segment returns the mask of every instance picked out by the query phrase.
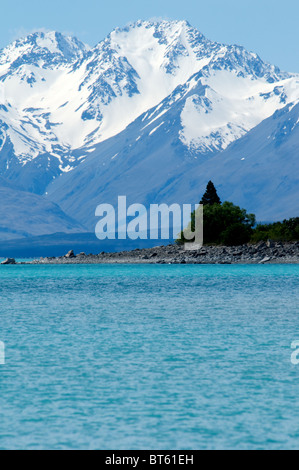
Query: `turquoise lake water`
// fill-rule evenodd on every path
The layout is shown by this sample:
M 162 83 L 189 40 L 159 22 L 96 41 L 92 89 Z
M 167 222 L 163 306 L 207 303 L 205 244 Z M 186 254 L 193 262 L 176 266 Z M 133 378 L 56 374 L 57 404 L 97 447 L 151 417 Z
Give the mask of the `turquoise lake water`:
M 0 341 L 5 342 L 6 364 L 0 366 L 0 449 L 237 449 L 299 449 L 299 367 L 291 363 L 291 343 L 299 338 L 299 266 L 284 265 L 252 266 L 110 266 L 92 265 L 88 266 L 3 266 L 0 270 L 0 288 L 1 310 Z

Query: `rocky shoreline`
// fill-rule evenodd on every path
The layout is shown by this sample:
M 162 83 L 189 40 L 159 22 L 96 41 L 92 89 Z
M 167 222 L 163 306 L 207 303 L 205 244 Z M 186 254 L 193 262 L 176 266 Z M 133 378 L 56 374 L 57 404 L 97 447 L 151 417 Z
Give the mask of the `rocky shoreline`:
M 101 253 L 96 255 L 81 253 L 76 255 L 72 250 L 63 257 L 53 258 L 44 258 L 21 264 L 47 265 L 68 264 L 299 264 L 299 242 L 287 243 L 274 242 L 268 241 L 267 243 L 261 242 L 255 245 L 246 245 L 234 247 L 216 246 L 205 246 L 196 251 L 185 251 L 183 247 L 175 245 L 161 246 L 148 249 L 140 249 L 115 253 Z

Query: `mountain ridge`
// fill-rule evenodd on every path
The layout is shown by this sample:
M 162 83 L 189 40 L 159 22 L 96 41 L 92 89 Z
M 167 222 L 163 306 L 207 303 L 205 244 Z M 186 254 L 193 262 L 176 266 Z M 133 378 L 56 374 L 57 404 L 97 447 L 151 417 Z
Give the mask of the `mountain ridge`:
M 227 156 L 237 148 L 242 162 L 247 134 L 252 136 L 255 148 L 249 143 L 254 155 L 258 146 L 274 150 L 261 142 L 267 141 L 268 135 L 262 135 L 259 126 L 269 118 L 275 132 L 275 121 L 270 119 L 278 112 L 299 103 L 299 75 L 283 72 L 241 46 L 231 46 L 210 41 L 186 21 L 138 21 L 123 28 L 116 28 L 92 49 L 75 38 L 66 37 L 56 32 L 39 32 L 17 41 L 0 51 L 0 177 L 22 191 L 32 193 L 57 203 L 67 215 L 89 230 L 93 228 L 95 207 L 103 198 L 114 199 L 121 189 L 142 202 L 156 201 L 160 198 L 181 201 L 183 194 L 196 203 L 206 177 L 217 179 Z M 264 220 L 263 211 L 268 217 L 275 218 L 275 205 L 270 213 L 261 203 L 254 211 Z M 233 166 L 226 172 L 228 181 L 232 180 L 235 170 Z M 279 165 L 285 165 L 279 152 L 276 171 L 279 179 Z M 237 201 L 250 205 L 250 192 L 247 198 L 237 197 Z M 298 165 L 293 148 L 285 147 L 291 152 L 290 160 Z M 237 191 L 224 189 L 224 193 L 232 197 Z M 216 166 L 214 172 L 209 164 L 213 160 Z M 277 210 L 277 216 L 283 216 L 281 209 Z M 263 133 L 269 128 L 265 124 Z M 253 184 L 250 191 L 255 191 Z
M 19 121 L 21 125 L 9 133 L 15 153 L 23 164 L 42 153 L 48 152 L 59 159 L 58 155 L 62 155 L 61 172 L 69 170 L 78 164 L 70 155 L 73 150 L 87 147 L 111 137 L 122 131 L 146 110 L 156 106 L 174 91 L 178 86 L 182 85 L 194 75 L 201 73 L 201 80 L 208 80 L 210 74 L 218 70 L 237 71 L 239 76 L 249 75 L 258 78 L 262 77 L 269 84 L 294 78 L 292 75 L 283 73 L 277 68 L 264 62 L 255 54 L 247 52 L 244 48 L 237 46 L 227 46 L 210 41 L 184 21 L 164 21 L 155 23 L 149 22 L 137 22 L 131 27 L 115 30 L 92 49 L 88 49 L 80 42 L 79 51 L 71 61 L 64 57 L 60 49 L 58 56 L 61 60 L 60 67 L 57 67 L 57 53 L 53 48 L 58 32 L 32 34 L 20 43 L 36 42 L 36 38 L 43 39 L 43 43 L 53 49 L 38 47 L 37 53 L 30 49 L 12 62 L 13 72 L 4 74 L 0 67 L 0 79 L 6 86 L 0 88 L 0 97 L 6 98 L 7 103 L 2 104 L 9 112 L 2 112 L 1 119 L 11 127 L 7 121 L 7 114 L 11 114 L 14 122 Z M 63 41 L 77 47 L 78 40 L 67 38 Z M 44 51 L 47 58 L 50 52 L 51 59 L 46 65 L 43 61 Z M 265 94 L 273 92 L 272 88 L 263 86 Z M 42 60 L 41 64 L 36 64 L 36 55 Z M 10 47 L 18 49 L 17 41 Z M 34 100 L 29 99 L 32 89 Z M 15 83 L 14 78 L 19 78 L 19 83 Z M 24 104 L 23 95 L 27 97 Z M 32 69 L 28 69 L 29 61 Z

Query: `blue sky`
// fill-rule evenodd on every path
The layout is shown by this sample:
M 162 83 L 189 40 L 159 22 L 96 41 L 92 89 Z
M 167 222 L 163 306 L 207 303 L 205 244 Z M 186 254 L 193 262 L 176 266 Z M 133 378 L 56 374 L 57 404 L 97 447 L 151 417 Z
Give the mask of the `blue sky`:
M 113 29 L 117 26 L 121 26 L 138 19 L 162 18 L 173 19 L 186 19 L 210 39 L 231 44 L 240 44 L 258 53 L 264 59 L 277 65 L 284 70 L 299 72 L 299 47 L 298 34 L 299 0 L 249 0 L 134 0 L 53 0 L 49 1 L 31 0 L 15 0 L 11 2 L 5 2 L 1 7 L 0 48 L 4 47 L 15 38 L 22 36 L 33 30 L 43 28 L 70 33 L 92 46 L 101 40 Z

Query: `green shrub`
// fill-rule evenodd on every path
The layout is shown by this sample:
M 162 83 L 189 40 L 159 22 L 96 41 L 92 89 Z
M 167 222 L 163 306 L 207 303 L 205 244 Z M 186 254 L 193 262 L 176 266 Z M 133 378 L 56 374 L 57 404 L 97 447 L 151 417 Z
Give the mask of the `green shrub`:
M 204 244 L 217 244 L 236 245 L 248 243 L 252 235 L 252 228 L 255 223 L 255 216 L 252 214 L 247 214 L 246 210 L 242 209 L 230 202 L 225 201 L 222 205 L 217 203 L 212 205 L 205 205 L 204 208 L 203 220 L 204 224 Z M 191 215 L 191 228 L 193 232 L 195 229 L 195 211 Z M 179 243 L 184 243 L 185 241 L 182 233 L 181 236 L 181 240 L 176 241 Z
M 284 220 L 283 222 L 278 222 L 270 224 L 258 224 L 254 230 L 251 238 L 251 242 L 256 243 L 261 241 L 265 241 L 269 239 L 275 241 L 299 241 L 299 217 L 295 218 L 292 218 L 288 220 Z
M 222 243 L 225 245 L 229 246 L 233 246 L 242 245 L 247 243 L 250 241 L 252 234 L 252 228 L 240 223 L 235 223 L 224 231 L 222 235 Z
M 250 242 L 255 243 L 269 240 L 278 241 L 299 241 L 299 217 L 270 224 L 259 224 L 254 228 L 256 222 L 254 214 L 249 214 L 244 210 L 230 202 L 225 201 L 222 205 L 213 182 L 209 181 L 206 191 L 201 201 L 204 206 L 204 213 L 203 217 L 204 225 L 204 244 L 226 245 L 233 246 L 241 245 Z M 195 226 L 195 211 L 191 215 L 191 223 L 189 226 L 194 232 Z M 181 244 L 191 241 L 185 239 L 182 231 L 181 236 L 175 243 Z

